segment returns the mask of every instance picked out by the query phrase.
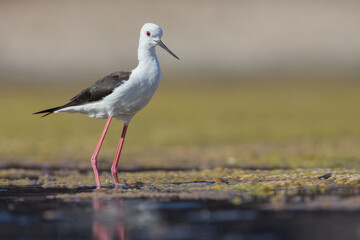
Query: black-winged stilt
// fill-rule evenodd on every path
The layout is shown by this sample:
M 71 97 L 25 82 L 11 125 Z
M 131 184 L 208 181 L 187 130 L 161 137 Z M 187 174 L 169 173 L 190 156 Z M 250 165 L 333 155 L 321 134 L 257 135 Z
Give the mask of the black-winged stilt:
M 108 118 L 105 127 L 91 159 L 92 166 L 96 180 L 97 188 L 101 187 L 97 166 L 97 157 L 111 121 L 113 117 L 124 121 L 124 126 L 114 161 L 111 168 L 112 175 L 116 186 L 118 186 L 117 167 L 126 133 L 130 121 L 137 112 L 146 106 L 152 97 L 159 85 L 161 76 L 161 71 L 158 59 L 155 50 L 155 46 L 160 46 L 176 58 L 179 59 L 176 55 L 169 50 L 161 40 L 163 34 L 162 30 L 158 25 L 151 23 L 147 23 L 141 28 L 138 51 L 138 66 L 130 72 L 126 72 L 122 71 L 113 73 L 99 80 L 92 85 L 75 96 L 66 104 L 34 113 L 35 114 L 45 114 L 43 117 L 53 113 L 63 112 L 87 114 L 89 117 L 102 118 Z

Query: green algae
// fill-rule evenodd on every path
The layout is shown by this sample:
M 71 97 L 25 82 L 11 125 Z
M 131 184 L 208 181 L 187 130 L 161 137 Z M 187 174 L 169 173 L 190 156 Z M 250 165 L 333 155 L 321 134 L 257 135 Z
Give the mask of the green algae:
M 283 202 L 290 196 L 296 196 L 300 194 L 314 195 L 321 195 L 333 192 L 343 192 L 353 195 L 360 194 L 360 171 L 348 169 L 323 169 L 263 170 L 250 170 L 219 168 L 213 169 L 180 171 L 120 172 L 119 179 L 121 184 L 119 188 L 115 188 L 110 172 L 104 172 L 100 175 L 103 183 L 103 188 L 89 192 L 79 192 L 75 194 L 57 194 L 56 198 L 73 199 L 91 198 L 95 196 L 100 196 L 106 198 L 145 198 L 163 200 L 225 200 L 237 205 L 251 201 L 267 199 L 274 204 L 279 201 Z M 1 177 L 0 186 L 17 186 L 38 187 L 56 189 L 88 189 L 95 188 L 92 172 L 81 173 L 74 170 L 70 171 L 60 170 L 62 171 L 45 172 L 37 170 L 38 178 L 30 180 L 26 178 L 19 178 L 19 176 L 26 176 L 28 171 L 34 174 L 35 170 L 13 169 L 8 171 L 0 170 Z M 330 172 L 333 174 L 327 179 L 320 179 L 318 177 Z

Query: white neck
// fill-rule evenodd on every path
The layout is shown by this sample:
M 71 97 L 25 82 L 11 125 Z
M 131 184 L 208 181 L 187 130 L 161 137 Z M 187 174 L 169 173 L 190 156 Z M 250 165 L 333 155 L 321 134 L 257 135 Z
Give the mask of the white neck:
M 151 47 L 144 45 L 140 44 L 138 50 L 138 59 L 139 63 L 137 67 L 141 72 L 146 71 L 148 75 L 149 74 L 154 76 L 155 78 L 160 77 L 161 70 L 160 69 L 160 65 L 155 51 L 155 47 Z
M 150 60 L 154 60 L 158 61 L 157 56 L 155 51 L 155 47 L 150 47 L 142 46 L 140 45 L 138 49 L 138 56 L 139 64 L 143 62 L 149 61 Z
M 136 69 L 136 72 L 138 72 L 141 74 L 146 74 L 149 78 L 153 80 L 160 81 L 160 77 L 161 73 L 160 66 L 155 50 L 155 47 L 150 47 L 145 45 L 139 44 L 138 53 L 138 59 L 139 63 Z

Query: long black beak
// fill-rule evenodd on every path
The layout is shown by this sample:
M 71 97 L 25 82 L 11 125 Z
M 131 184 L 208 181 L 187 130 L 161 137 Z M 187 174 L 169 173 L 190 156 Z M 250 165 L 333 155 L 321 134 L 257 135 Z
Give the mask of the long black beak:
M 180 60 L 171 50 L 167 48 L 165 44 L 160 40 L 157 42 L 157 46 L 158 45 L 164 49 L 170 54 L 177 59 Z

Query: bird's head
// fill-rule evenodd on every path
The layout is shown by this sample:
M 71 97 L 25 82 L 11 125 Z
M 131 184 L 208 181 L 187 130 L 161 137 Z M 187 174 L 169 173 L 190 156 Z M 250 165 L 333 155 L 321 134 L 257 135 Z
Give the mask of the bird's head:
M 154 48 L 155 46 L 159 46 L 166 50 L 169 53 L 174 57 L 178 59 L 179 59 L 173 52 L 169 50 L 166 46 L 161 40 L 163 33 L 162 28 L 157 25 L 153 23 L 145 23 L 141 29 L 140 33 L 140 37 L 139 41 L 141 46 L 147 48 Z

